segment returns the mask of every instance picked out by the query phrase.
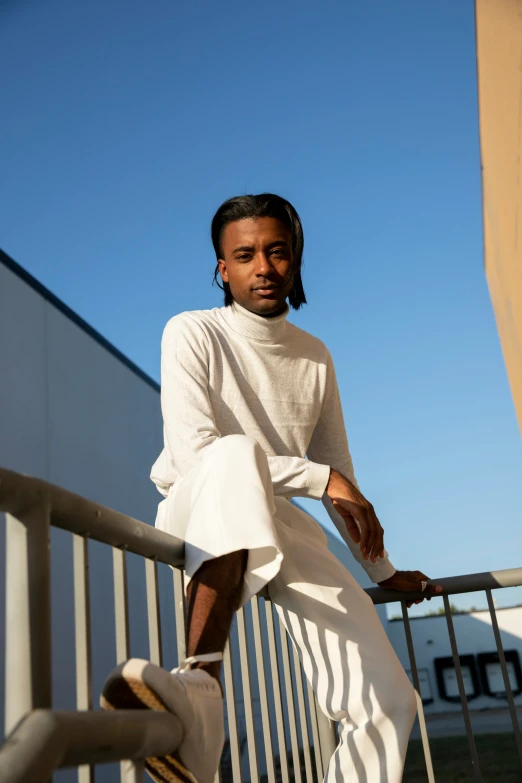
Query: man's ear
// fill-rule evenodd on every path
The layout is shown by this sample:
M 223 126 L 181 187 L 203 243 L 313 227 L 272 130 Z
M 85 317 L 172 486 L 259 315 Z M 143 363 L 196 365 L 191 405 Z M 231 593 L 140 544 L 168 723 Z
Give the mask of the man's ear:
M 218 259 L 219 269 L 222 279 L 222 281 L 227 283 L 229 282 L 228 278 L 228 274 L 226 268 L 226 264 L 224 260 L 222 259 Z

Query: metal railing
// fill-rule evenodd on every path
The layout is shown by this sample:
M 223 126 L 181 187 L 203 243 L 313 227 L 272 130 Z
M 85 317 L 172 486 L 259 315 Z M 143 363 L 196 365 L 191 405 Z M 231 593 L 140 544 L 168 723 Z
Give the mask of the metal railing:
M 183 543 L 156 528 L 43 481 L 0 468 L 0 510 L 6 513 L 6 657 L 5 723 L 7 738 L 0 751 L 0 783 L 48 781 L 54 769 L 76 766 L 80 783 L 93 781 L 93 764 L 135 759 L 137 764 L 121 764 L 121 780 L 128 782 L 142 779 L 142 758 L 174 751 L 180 729 L 174 716 L 149 713 L 92 711 L 91 670 L 91 620 L 88 573 L 88 539 L 112 546 L 116 650 L 115 664 L 130 657 L 127 558 L 129 552 L 143 557 L 146 575 L 149 660 L 162 666 L 162 644 L 158 583 L 158 562 L 172 566 L 178 660 L 185 658 L 185 620 L 183 584 Z M 302 783 L 300 755 L 303 751 L 307 783 L 321 778 L 334 747 L 333 724 L 317 709 L 311 689 L 305 684 L 297 655 L 268 599 L 255 598 L 236 614 L 235 630 L 225 652 L 224 677 L 230 765 L 233 782 L 242 780 L 241 740 L 235 690 L 242 689 L 250 778 L 253 783 L 260 782 L 258 742 L 252 692 L 251 660 L 255 659 L 268 783 L 276 783 L 276 768 L 271 729 L 275 721 L 281 783 L 289 783 L 291 773 L 296 783 Z M 51 591 L 50 526 L 68 530 L 73 536 L 74 600 L 76 664 L 76 713 L 51 710 Z M 231 655 L 231 642 L 238 646 L 239 656 Z M 265 645 L 261 633 L 261 607 L 265 630 Z
M 458 687 L 460 701 L 470 753 L 474 780 L 481 783 L 482 778 L 460 659 L 449 597 L 457 594 L 484 591 L 486 595 L 511 720 L 516 746 L 522 769 L 522 738 L 498 623 L 491 590 L 499 588 L 522 586 L 522 567 L 432 580 L 444 588 L 443 593 L 444 611 Z M 410 621 L 405 600 L 401 600 L 402 614 L 412 677 L 417 699 L 417 711 L 427 773 L 429 783 L 435 783 L 435 779 L 421 692 Z M 379 588 L 370 588 L 366 590 L 376 605 L 397 602 L 397 593 Z
M 77 767 L 79 783 L 93 783 L 93 764 L 125 760 L 121 765 L 121 780 L 126 782 L 142 780 L 144 757 L 172 752 L 179 742 L 180 728 L 175 717 L 164 713 L 125 711 L 110 713 L 92 710 L 91 617 L 88 574 L 88 539 L 112 546 L 116 651 L 117 663 L 130 657 L 127 552 L 143 557 L 146 577 L 149 659 L 162 666 L 162 639 L 159 605 L 158 562 L 172 566 L 178 660 L 185 658 L 185 612 L 183 590 L 183 543 L 157 529 L 41 480 L 0 468 L 0 511 L 6 512 L 6 669 L 5 717 L 7 739 L 0 751 L 0 783 L 47 782 L 58 767 Z M 310 687 L 305 680 L 297 653 L 267 598 L 256 597 L 236 614 L 235 626 L 225 652 L 224 677 L 228 738 L 226 768 L 223 763 L 217 779 L 231 777 L 234 783 L 243 780 L 242 733 L 247 743 L 247 775 L 253 783 L 261 783 L 260 760 L 267 783 L 305 783 L 321 781 L 337 742 L 337 728 L 318 708 Z M 50 526 L 70 531 L 73 539 L 74 599 L 76 663 L 76 712 L 53 711 L 51 695 L 51 599 Z M 439 580 L 444 587 L 444 606 L 476 782 L 481 779 L 448 595 L 485 589 L 518 750 L 522 762 L 522 745 L 518 720 L 491 592 L 494 588 L 522 585 L 522 568 Z M 405 602 L 422 594 L 401 594 L 372 587 L 366 590 L 376 604 L 401 601 L 412 676 L 417 695 L 419 720 L 429 782 L 435 781 L 410 625 Z M 262 735 L 264 754 L 260 754 L 258 733 Z M 244 717 L 237 708 L 242 703 Z M 235 697 L 241 690 L 242 702 Z

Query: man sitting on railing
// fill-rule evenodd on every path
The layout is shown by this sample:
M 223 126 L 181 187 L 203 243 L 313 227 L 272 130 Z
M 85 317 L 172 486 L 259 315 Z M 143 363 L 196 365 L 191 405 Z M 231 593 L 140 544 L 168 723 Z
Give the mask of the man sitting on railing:
M 425 590 L 427 597 L 442 591 L 421 572 L 398 571 L 389 560 L 383 541 L 383 527 L 355 481 L 332 356 L 322 341 L 287 321 L 290 305 L 297 310 L 306 302 L 301 276 L 303 234 L 300 219 L 292 205 L 278 196 L 266 194 L 233 198 L 221 205 L 212 222 L 212 239 L 225 294 L 222 308 L 182 312 L 167 323 L 162 340 L 161 397 L 164 425 L 164 448 L 150 475 L 165 498 L 159 505 L 156 526 L 185 541 L 185 573 L 188 607 L 188 659 L 172 672 L 135 658 L 118 667 L 106 683 L 101 700 L 104 708 L 144 708 L 173 711 L 184 726 L 184 739 L 175 755 L 147 760 L 146 766 L 153 780 L 213 783 L 224 742 L 223 702 L 220 678 L 221 661 L 235 610 L 265 589 L 299 652 L 303 667 L 324 713 L 340 724 L 340 742 L 326 773 L 327 781 L 399 782 L 416 709 L 413 689 L 388 639 L 370 598 L 328 549 L 326 535 L 312 517 L 288 501 L 292 496 L 321 499 L 352 553 L 378 585 L 402 591 Z

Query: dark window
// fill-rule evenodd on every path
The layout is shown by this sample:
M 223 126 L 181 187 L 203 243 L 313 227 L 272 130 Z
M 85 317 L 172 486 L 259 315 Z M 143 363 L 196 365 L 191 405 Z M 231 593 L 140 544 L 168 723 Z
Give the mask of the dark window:
M 493 698 L 500 699 L 506 699 L 506 693 L 499 658 L 497 651 L 488 653 L 479 653 L 477 656 L 478 664 L 482 686 L 484 693 Z M 504 652 L 510 685 L 514 696 L 519 695 L 522 691 L 522 671 L 518 651 L 514 649 L 505 651 Z
M 456 672 L 452 655 L 447 657 L 434 658 L 434 663 L 438 689 L 440 698 L 453 703 L 459 703 L 460 701 Z M 473 655 L 460 655 L 459 658 L 464 683 L 464 687 L 467 699 L 471 700 L 480 695 L 481 691 L 480 683 L 475 658 Z

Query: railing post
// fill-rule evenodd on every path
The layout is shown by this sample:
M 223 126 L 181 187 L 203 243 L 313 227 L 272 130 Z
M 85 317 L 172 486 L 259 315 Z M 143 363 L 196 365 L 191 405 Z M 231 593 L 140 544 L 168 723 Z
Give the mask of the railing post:
M 522 737 L 518 720 L 517 709 L 513 697 L 504 651 L 493 599 L 492 592 L 488 589 L 486 593 L 488 605 L 492 623 L 492 627 L 497 648 L 504 684 L 506 696 L 513 727 L 514 735 L 520 761 L 522 762 Z
M 120 772 L 121 780 L 127 783 L 142 783 L 145 779 L 145 769 L 143 761 L 135 761 L 127 760 L 120 762 Z
M 336 722 L 330 720 L 321 709 L 317 701 L 317 696 L 315 698 L 317 722 L 320 745 L 320 749 L 324 774 L 326 774 L 330 760 L 336 750 L 338 743 Z
M 92 666 L 89 575 L 89 558 L 88 537 L 72 534 L 73 538 L 74 594 L 76 673 L 76 705 L 78 710 L 92 710 Z M 94 783 L 94 770 L 92 765 L 85 765 L 78 768 L 78 783 Z
M 307 681 L 307 691 L 312 733 L 314 753 L 315 758 L 316 778 L 319 783 L 323 780 L 325 771 L 323 767 L 321 752 L 317 713 L 319 709 L 316 698 L 309 681 Z
M 404 627 L 410 664 L 413 683 L 417 704 L 417 713 L 424 753 L 426 768 L 428 779 L 428 783 L 435 783 L 435 780 L 428 735 L 425 718 L 419 678 L 415 655 L 413 639 L 406 602 L 402 600 L 401 604 Z
M 50 584 L 50 511 L 47 503 L 42 497 L 42 504 L 27 510 L 22 519 L 6 513 L 6 630 L 5 730 L 8 735 L 24 715 L 34 708 L 51 708 L 51 607 Z
M 470 752 L 472 763 L 472 772 L 474 780 L 478 783 L 481 783 L 482 779 L 479 762 L 467 699 L 465 689 L 457 644 L 449 599 L 447 595 L 442 595 L 443 599 L 446 619 L 457 681 L 463 716 Z

